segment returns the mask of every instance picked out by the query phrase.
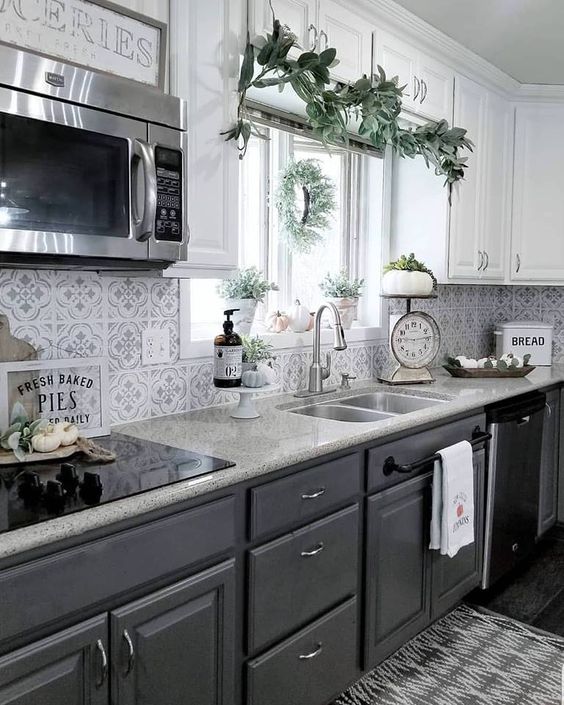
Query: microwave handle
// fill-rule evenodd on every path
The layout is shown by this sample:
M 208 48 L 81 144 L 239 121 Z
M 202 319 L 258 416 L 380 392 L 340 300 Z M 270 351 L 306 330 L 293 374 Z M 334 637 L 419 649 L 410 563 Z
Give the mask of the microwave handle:
M 157 183 L 155 157 L 153 148 L 146 141 L 139 139 L 135 139 L 133 143 L 132 182 L 133 225 L 135 239 L 139 241 L 147 241 L 153 234 L 157 203 Z M 145 201 L 142 216 L 139 212 L 139 207 L 133 174 L 134 167 L 140 161 L 143 167 Z

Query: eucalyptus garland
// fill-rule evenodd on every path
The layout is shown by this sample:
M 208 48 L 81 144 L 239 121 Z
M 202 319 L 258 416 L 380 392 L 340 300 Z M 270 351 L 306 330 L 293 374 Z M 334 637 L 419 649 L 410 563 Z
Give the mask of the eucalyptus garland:
M 314 159 L 291 161 L 281 175 L 281 179 L 276 195 L 276 204 L 281 224 L 281 230 L 290 250 L 305 254 L 309 253 L 313 247 L 324 240 L 324 231 L 329 227 L 330 218 L 336 207 L 335 194 L 335 186 L 332 180 L 323 173 L 319 161 Z M 304 197 L 300 207 L 300 197 L 296 198 L 296 192 Z
M 437 175 L 443 175 L 448 186 L 464 178 L 467 158 L 459 156 L 461 148 L 472 150 L 472 142 L 467 138 L 465 129 L 456 127 L 450 128 L 446 120 L 431 122 L 415 128 L 403 128 L 399 123 L 404 87 L 398 86 L 398 76 L 389 80 L 381 67 L 371 80 L 364 76 L 352 84 L 331 86 L 330 68 L 337 63 L 336 49 L 329 48 L 319 53 L 312 51 L 303 52 L 296 60 L 287 57 L 291 49 L 299 46 L 295 35 L 278 21 L 273 14 L 273 31 L 262 38 L 262 48 L 255 48 L 248 37 L 240 74 L 238 89 L 239 96 L 237 123 L 224 134 L 227 140 L 236 140 L 243 159 L 251 135 L 265 138 L 264 134 L 254 122 L 246 106 L 248 88 L 265 88 L 275 86 L 282 91 L 289 85 L 306 104 L 307 117 L 315 135 L 327 145 L 347 145 L 350 122 L 359 121 L 359 133 L 380 151 L 389 145 L 399 156 L 413 158 L 419 155 L 423 157 L 428 167 L 432 165 Z

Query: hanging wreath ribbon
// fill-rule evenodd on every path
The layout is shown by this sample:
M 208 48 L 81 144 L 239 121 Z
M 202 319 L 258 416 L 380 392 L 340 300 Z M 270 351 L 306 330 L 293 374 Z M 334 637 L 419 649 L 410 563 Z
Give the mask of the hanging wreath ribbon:
M 281 232 L 291 251 L 307 254 L 316 245 L 322 242 L 336 207 L 334 182 L 324 174 L 319 161 L 314 159 L 292 161 L 281 173 L 280 183 L 276 196 L 276 205 L 280 220 Z M 298 195 L 301 190 L 302 198 Z

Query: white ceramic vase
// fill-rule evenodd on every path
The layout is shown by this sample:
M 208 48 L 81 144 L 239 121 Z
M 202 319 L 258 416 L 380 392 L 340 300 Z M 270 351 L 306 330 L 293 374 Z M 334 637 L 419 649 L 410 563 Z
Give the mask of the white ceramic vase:
M 232 317 L 234 325 L 234 331 L 240 335 L 249 335 L 254 321 L 258 302 L 254 299 L 226 299 L 224 302 L 225 306 L 225 310 L 234 308 L 235 312 Z
M 431 294 L 433 290 L 433 280 L 431 276 L 425 272 L 398 270 L 392 270 L 384 274 L 382 281 L 382 293 L 393 296 L 426 296 Z
M 358 297 L 332 297 L 327 299 L 334 304 L 338 310 L 340 315 L 343 328 L 347 330 L 351 328 L 357 315 L 358 305 Z

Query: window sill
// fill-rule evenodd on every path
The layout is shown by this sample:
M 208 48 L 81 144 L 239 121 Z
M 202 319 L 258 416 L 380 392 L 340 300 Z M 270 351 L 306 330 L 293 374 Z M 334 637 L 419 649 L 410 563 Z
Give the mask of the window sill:
M 284 332 L 279 334 L 267 333 L 260 333 L 260 337 L 273 346 L 273 352 L 312 349 L 313 343 L 313 331 L 302 333 Z M 381 327 L 365 327 L 359 326 L 345 331 L 345 336 L 348 343 L 353 344 L 364 342 L 382 341 L 386 339 L 386 330 Z M 213 340 L 199 340 L 186 344 L 182 350 L 182 360 L 209 357 L 212 353 Z M 323 328 L 321 332 L 321 345 L 331 345 L 333 338 L 332 330 Z

